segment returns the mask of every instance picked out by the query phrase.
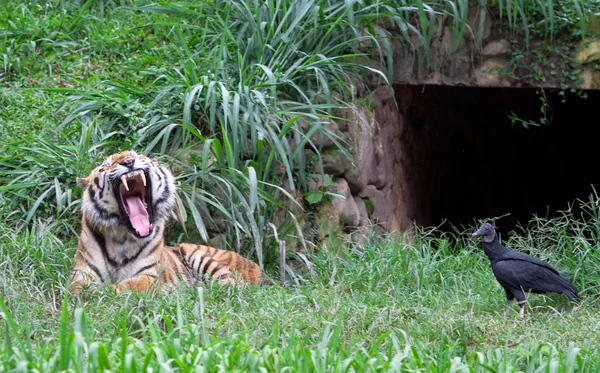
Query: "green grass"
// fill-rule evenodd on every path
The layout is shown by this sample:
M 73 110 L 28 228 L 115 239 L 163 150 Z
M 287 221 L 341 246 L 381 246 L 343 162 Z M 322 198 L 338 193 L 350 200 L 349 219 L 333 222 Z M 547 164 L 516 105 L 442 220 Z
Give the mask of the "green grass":
M 600 362 L 596 335 L 600 322 L 597 286 L 600 261 L 594 255 L 580 256 L 580 252 L 595 251 L 596 237 L 585 238 L 590 225 L 557 220 L 536 225 L 529 235 L 512 238 L 507 244 L 516 250 L 529 251 L 553 264 L 575 282 L 581 291 L 581 300 L 574 310 L 567 298 L 556 294 L 531 296 L 526 311 L 526 320 L 520 320 L 515 306 L 510 316 L 504 317 L 505 294 L 496 282 L 478 242 L 464 236 L 458 239 L 432 231 L 420 233 L 413 243 L 400 243 L 386 237 L 369 237 L 361 244 L 349 244 L 339 253 L 322 252 L 311 257 L 313 276 L 307 269 L 298 271 L 305 278 L 299 285 L 286 288 L 275 286 L 236 288 L 208 284 L 202 289 L 183 288 L 168 295 L 114 294 L 110 288 L 97 288 L 63 302 L 75 242 L 57 239 L 42 228 L 28 233 L 1 232 L 0 248 L 2 309 L 5 326 L 1 329 L 0 364 L 4 371 L 19 371 L 23 366 L 40 371 L 55 371 L 68 368 L 72 371 L 97 371 L 103 367 L 112 371 L 147 371 L 142 367 L 150 367 L 155 371 L 194 371 L 199 363 L 208 371 L 281 371 L 285 367 L 294 371 L 404 371 L 445 372 L 468 369 L 472 371 L 505 371 L 511 367 L 518 371 L 598 371 Z M 547 242 L 533 248 L 528 242 Z

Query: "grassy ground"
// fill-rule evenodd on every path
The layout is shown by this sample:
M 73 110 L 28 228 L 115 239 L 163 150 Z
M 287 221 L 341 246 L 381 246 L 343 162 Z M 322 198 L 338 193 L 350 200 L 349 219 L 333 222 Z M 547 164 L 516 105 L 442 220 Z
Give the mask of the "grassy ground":
M 527 233 L 508 242 L 513 248 L 532 252 L 552 264 L 575 281 L 583 298 L 574 310 L 564 296 L 532 296 L 524 321 L 518 318 L 516 304 L 510 317 L 504 317 L 505 300 L 503 291 L 495 281 L 483 252 L 466 234 L 458 240 L 435 231 L 419 233 L 413 243 L 402 243 L 386 237 L 373 237 L 331 251 L 323 247 L 308 258 L 312 266 L 300 266 L 295 272 L 304 279 L 292 287 L 229 288 L 210 284 L 201 289 L 184 288 L 169 295 L 114 294 L 110 289 L 98 288 L 73 299 L 65 292 L 79 228 L 77 212 L 79 192 L 73 187 L 75 177 L 84 175 L 106 148 L 131 147 L 150 107 L 147 97 L 173 85 L 173 76 L 187 74 L 190 62 L 197 63 L 198 71 L 214 62 L 195 49 L 193 59 L 178 38 L 200 45 L 196 29 L 165 27 L 168 15 L 158 12 L 135 12 L 116 8 L 111 1 L 65 2 L 68 11 L 62 11 L 56 2 L 32 1 L 25 5 L 11 0 L 0 5 L 0 246 L 0 371 L 124 371 L 304 371 L 308 372 L 397 371 L 449 372 L 454 371 L 600 371 L 597 337 L 600 325 L 597 285 L 600 281 L 600 262 L 597 257 L 599 216 L 584 225 L 570 218 L 536 224 Z M 74 111 L 72 103 L 83 93 L 108 102 L 101 110 L 92 106 Z M 591 215 L 598 209 L 591 203 L 588 210 Z M 229 47 L 235 43 L 228 39 L 223 42 Z M 89 117 L 87 109 L 99 113 Z
M 495 281 L 482 250 L 471 239 L 448 240 L 437 232 L 419 236 L 412 244 L 402 244 L 384 237 L 373 237 L 333 255 L 327 252 L 311 257 L 313 276 L 305 269 L 298 271 L 307 278 L 298 286 L 287 288 L 276 286 L 232 288 L 209 284 L 202 289 L 184 288 L 167 296 L 134 294 L 116 295 L 108 288 L 100 288 L 63 302 L 75 242 L 56 239 L 41 229 L 29 233 L 2 232 L 0 247 L 2 311 L 6 326 L 0 334 L 5 342 L 0 347 L 0 365 L 6 371 L 26 369 L 48 371 L 69 367 L 75 371 L 95 371 L 101 367 L 121 371 L 134 371 L 146 366 L 162 371 L 195 371 L 195 364 L 203 364 L 205 371 L 282 371 L 285 366 L 291 371 L 453 371 L 457 370 L 480 371 L 565 371 L 595 371 L 600 368 L 597 339 L 600 320 L 596 288 L 598 261 L 583 254 L 596 252 L 593 243 L 575 235 L 570 228 L 566 237 L 559 230 L 544 232 L 545 242 L 563 241 L 562 246 L 533 249 L 530 245 L 542 236 L 520 237 L 509 241 L 512 247 L 528 251 L 549 261 L 576 282 L 583 298 L 574 309 L 564 296 L 531 296 L 524 321 L 519 319 L 516 305 L 511 315 L 505 318 L 505 294 Z M 567 237 L 580 240 L 574 247 L 563 242 Z

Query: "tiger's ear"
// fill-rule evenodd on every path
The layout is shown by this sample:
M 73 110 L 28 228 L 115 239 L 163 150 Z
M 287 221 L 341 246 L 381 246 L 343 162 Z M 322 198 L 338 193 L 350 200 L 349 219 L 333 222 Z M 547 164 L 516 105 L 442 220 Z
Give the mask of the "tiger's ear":
M 76 180 L 78 187 L 82 189 L 86 189 L 89 184 L 89 178 L 87 177 L 83 178 L 77 178 Z

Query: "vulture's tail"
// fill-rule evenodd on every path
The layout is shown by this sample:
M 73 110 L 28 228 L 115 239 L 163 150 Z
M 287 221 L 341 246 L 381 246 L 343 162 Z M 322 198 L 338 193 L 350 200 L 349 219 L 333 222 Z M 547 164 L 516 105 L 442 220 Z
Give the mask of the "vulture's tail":
M 565 278 L 561 276 L 560 279 L 560 284 L 562 288 L 561 294 L 562 293 L 569 297 L 572 301 L 576 301 L 578 298 L 578 291 L 576 287 L 568 280 Z

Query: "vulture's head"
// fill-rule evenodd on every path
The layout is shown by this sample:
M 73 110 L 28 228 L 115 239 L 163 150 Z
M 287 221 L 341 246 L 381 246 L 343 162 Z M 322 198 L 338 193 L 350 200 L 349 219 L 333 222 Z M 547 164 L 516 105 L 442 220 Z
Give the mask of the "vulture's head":
M 483 241 L 489 243 L 493 242 L 496 236 L 496 232 L 493 226 L 489 223 L 485 223 L 480 226 L 480 227 L 473 235 L 474 237 L 481 236 L 483 237 Z

